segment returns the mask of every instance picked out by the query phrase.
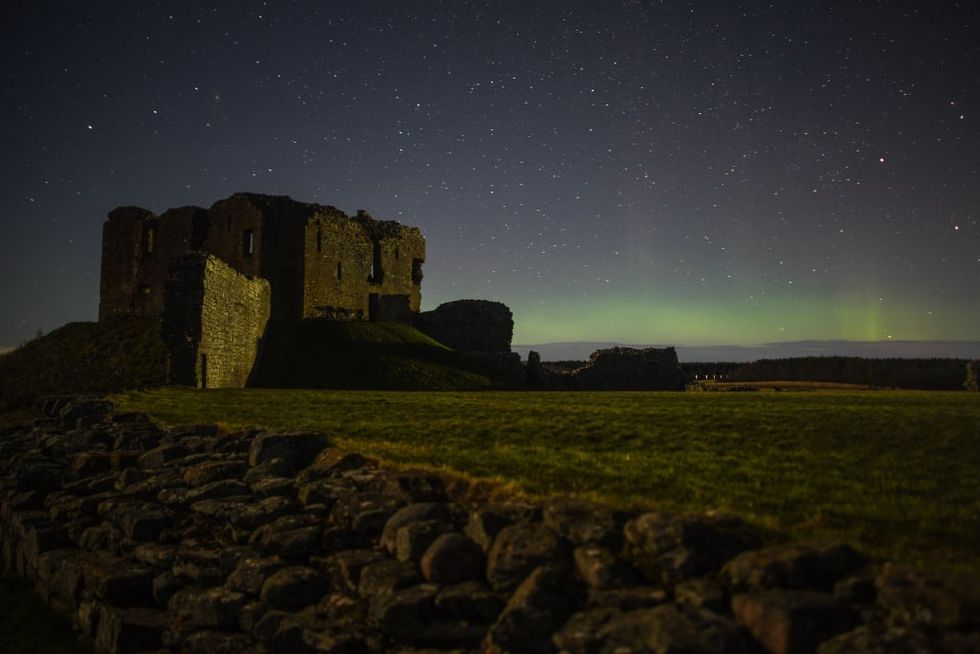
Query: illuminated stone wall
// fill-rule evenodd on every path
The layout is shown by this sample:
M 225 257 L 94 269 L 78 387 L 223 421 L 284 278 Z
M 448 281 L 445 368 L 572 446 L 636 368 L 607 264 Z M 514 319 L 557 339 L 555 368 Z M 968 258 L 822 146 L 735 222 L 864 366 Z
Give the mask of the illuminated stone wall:
M 191 253 L 174 258 L 167 287 L 163 318 L 163 337 L 170 353 L 168 375 L 170 383 L 202 388 L 241 388 L 247 384 L 256 360 L 271 310 L 270 286 L 266 280 L 245 276 L 232 269 L 216 257 L 200 253 Z

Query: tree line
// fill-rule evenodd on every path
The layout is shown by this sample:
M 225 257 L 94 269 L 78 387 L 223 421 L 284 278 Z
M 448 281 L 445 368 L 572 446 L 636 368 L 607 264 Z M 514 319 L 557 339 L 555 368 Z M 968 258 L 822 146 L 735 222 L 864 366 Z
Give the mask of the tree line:
M 883 387 L 929 390 L 962 390 L 967 376 L 967 359 L 924 359 L 888 358 L 881 359 L 839 356 L 812 356 L 780 359 L 761 359 L 726 371 L 726 381 L 814 381 L 844 383 Z

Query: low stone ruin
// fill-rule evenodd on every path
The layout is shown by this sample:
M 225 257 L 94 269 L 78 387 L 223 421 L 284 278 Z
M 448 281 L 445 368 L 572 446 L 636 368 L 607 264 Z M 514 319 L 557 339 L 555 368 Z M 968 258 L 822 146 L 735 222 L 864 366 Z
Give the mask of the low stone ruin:
M 595 350 L 585 365 L 570 371 L 561 370 L 541 364 L 539 354 L 530 351 L 527 366 L 527 384 L 529 388 L 559 390 L 685 390 L 686 377 L 680 368 L 675 349 L 671 347 L 642 349 L 623 347 Z
M 99 652 L 313 653 L 372 652 L 616 652 L 797 653 L 977 651 L 980 646 L 980 604 L 976 587 L 893 565 L 870 565 L 847 544 L 765 544 L 757 531 L 735 517 L 624 512 L 566 497 L 538 503 L 516 500 L 486 503 L 455 496 L 438 476 L 385 469 L 359 455 L 334 449 L 323 434 L 246 430 L 224 435 L 212 425 L 161 428 L 142 414 L 116 414 L 107 400 L 50 400 L 34 429 L 9 430 L 0 437 L 0 562 L 5 573 L 31 580 L 45 599 L 68 615 Z
M 441 304 L 435 310 L 418 313 L 413 321 L 415 327 L 432 338 L 453 349 L 465 352 L 510 353 L 514 324 L 512 312 L 504 303 L 484 300 L 458 300 Z
M 598 350 L 592 354 L 586 366 L 572 373 L 572 377 L 579 390 L 684 390 L 686 379 L 680 369 L 675 349 L 671 347 L 659 349 L 655 348 L 638 349 L 623 347 Z

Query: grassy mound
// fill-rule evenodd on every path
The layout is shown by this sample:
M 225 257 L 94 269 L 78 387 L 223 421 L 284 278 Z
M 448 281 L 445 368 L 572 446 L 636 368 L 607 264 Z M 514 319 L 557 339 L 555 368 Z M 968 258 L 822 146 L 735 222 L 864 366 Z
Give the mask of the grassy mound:
M 263 349 L 252 380 L 251 386 L 271 388 L 306 388 L 404 390 L 462 390 L 483 389 L 514 385 L 478 362 L 448 348 L 409 326 L 392 323 L 377 323 L 354 321 L 322 321 L 318 320 L 289 324 L 270 324 L 264 339 Z
M 537 496 L 566 491 L 620 505 L 677 511 L 720 510 L 739 514 L 757 525 L 802 539 L 846 540 L 884 558 L 980 573 L 980 476 L 980 405 L 975 394 L 958 392 L 837 391 L 722 393 L 577 392 L 411 393 L 250 389 L 201 391 L 163 389 L 115 397 L 118 409 L 146 411 L 168 424 L 221 423 L 230 428 L 249 425 L 280 429 L 314 429 L 331 435 L 338 446 L 396 463 L 449 469 L 479 480 L 496 480 Z
M 9 409 L 29 405 L 45 395 L 103 393 L 163 385 L 165 378 L 165 348 L 160 336 L 159 321 L 141 317 L 116 320 L 104 323 L 69 323 L 0 357 L 0 409 Z
M 396 390 L 468 390 L 519 387 L 521 380 L 486 361 L 455 352 L 411 327 L 401 324 L 339 321 L 306 321 L 293 324 L 270 324 L 251 384 L 258 387 Z M 106 323 L 70 323 L 0 357 L 0 411 L 29 406 L 45 395 L 99 394 L 164 385 L 165 381 L 166 353 L 157 319 L 140 317 L 114 320 Z

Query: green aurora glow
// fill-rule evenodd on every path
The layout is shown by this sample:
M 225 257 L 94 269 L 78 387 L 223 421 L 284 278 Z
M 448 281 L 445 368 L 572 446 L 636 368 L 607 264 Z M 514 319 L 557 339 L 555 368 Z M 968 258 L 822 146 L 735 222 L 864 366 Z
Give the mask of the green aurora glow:
M 515 343 L 534 343 L 603 340 L 627 343 L 700 345 L 752 345 L 769 342 L 841 339 L 858 341 L 901 340 L 967 340 L 976 338 L 975 322 L 960 308 L 939 305 L 935 302 L 906 303 L 898 307 L 875 298 L 803 296 L 772 296 L 746 301 L 720 299 L 697 302 L 666 299 L 637 303 L 632 295 L 587 302 L 576 300 L 515 307 Z M 931 309 L 910 310 L 908 306 L 927 306 Z

